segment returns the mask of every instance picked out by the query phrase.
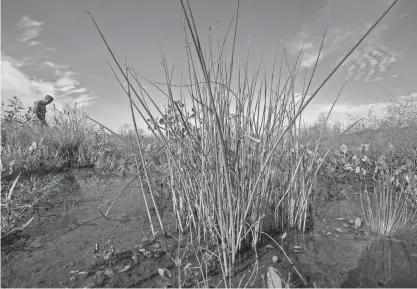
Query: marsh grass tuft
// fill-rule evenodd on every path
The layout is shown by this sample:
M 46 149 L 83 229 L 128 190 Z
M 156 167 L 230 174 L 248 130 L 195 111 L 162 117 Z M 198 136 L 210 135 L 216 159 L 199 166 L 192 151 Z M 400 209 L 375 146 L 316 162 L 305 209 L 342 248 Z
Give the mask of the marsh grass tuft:
M 169 189 L 172 197 L 173 209 L 180 234 L 189 233 L 192 239 L 217 244 L 217 251 L 225 286 L 230 286 L 237 254 L 244 246 L 252 246 L 255 250 L 261 239 L 261 233 L 270 228 L 265 228 L 264 219 L 268 212 L 274 213 L 273 226 L 295 227 L 304 231 L 309 205 L 312 199 L 315 178 L 321 163 L 317 144 L 310 148 L 303 145 L 300 114 L 345 60 L 379 22 L 397 1 L 395 1 L 335 67 L 312 94 L 310 98 L 306 98 L 319 59 L 325 35 L 310 79 L 304 89 L 301 97 L 296 97 L 295 82 L 301 66 L 302 49 L 292 68 L 282 58 L 278 73 L 274 61 L 273 70 L 270 76 L 261 76 L 260 66 L 250 78 L 247 59 L 243 64 L 235 61 L 235 44 L 239 14 L 239 4 L 227 32 L 234 31 L 231 35 L 231 56 L 225 54 L 228 36 L 215 44 L 209 31 L 208 48 L 204 53 L 189 2 L 180 1 L 184 14 L 185 45 L 188 64 L 188 79 L 175 86 L 172 82 L 174 76 L 162 51 L 162 62 L 166 83 L 160 84 L 148 80 L 117 58 L 91 14 L 90 15 L 102 39 L 127 85 L 126 89 L 114 71 L 116 77 L 129 99 L 133 116 L 137 112 L 163 147 L 166 159 L 164 169 L 169 175 Z M 142 80 L 147 81 L 166 96 L 168 105 L 162 110 L 142 84 Z M 288 70 L 288 76 L 282 80 L 286 66 Z M 174 90 L 179 88 L 179 95 L 174 96 Z
M 414 196 L 416 189 L 415 184 L 411 183 L 406 186 L 397 183 L 394 174 L 389 174 L 385 173 L 380 175 L 378 179 L 374 181 L 373 192 L 366 189 L 362 191 L 360 195 L 361 199 L 361 203 L 366 223 L 371 232 L 377 235 L 385 237 L 394 235 L 409 228 L 415 224 L 417 220 L 417 210 L 413 201 L 410 197 Z

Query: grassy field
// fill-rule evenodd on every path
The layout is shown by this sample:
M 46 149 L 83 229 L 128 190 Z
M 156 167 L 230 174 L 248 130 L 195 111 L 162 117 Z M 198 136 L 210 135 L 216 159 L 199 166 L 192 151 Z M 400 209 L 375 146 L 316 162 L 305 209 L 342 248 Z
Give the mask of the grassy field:
M 305 270 L 298 269 L 290 250 L 297 252 L 300 243 L 292 238 L 298 232 L 316 234 L 321 206 L 331 206 L 335 200 L 350 199 L 354 191 L 358 193 L 360 213 L 355 213 L 346 225 L 352 235 L 358 236 L 364 226 L 370 238 L 397 238 L 417 226 L 417 97 L 388 99 L 385 116 L 379 119 L 372 116 L 347 123 L 329 124 L 326 115 L 309 127 L 300 121 L 302 111 L 320 90 L 321 86 L 314 90 L 310 99 L 305 98 L 311 89 L 308 81 L 301 97 L 295 97 L 294 82 L 300 70 L 300 57 L 295 63 L 286 79 L 282 79 L 283 63 L 276 62 L 272 75 L 263 77 L 256 73 L 251 80 L 246 66 L 234 67 L 233 55 L 229 58 L 222 54 L 221 43 L 210 43 L 208 52 L 204 53 L 188 6 L 183 5 L 187 38 L 193 45 L 185 45 L 189 63 L 189 82 L 182 84 L 185 92 L 179 96 L 173 95 L 168 61 L 163 56 L 166 84 L 161 85 L 149 82 L 166 94 L 167 108 L 162 110 L 154 103 L 133 68 L 120 62 L 104 42 L 115 62 L 114 74 L 130 101 L 133 125 L 115 133 L 81 113 L 77 107 L 48 111 L 49 127 L 42 129 L 30 124 L 30 112 L 26 112 L 16 96 L 2 107 L 2 177 L 1 200 L 2 243 L 12 247 L 34 222 L 44 216 L 45 203 L 59 204 L 62 200 L 58 191 L 67 175 L 77 169 L 77 174 L 85 174 L 95 181 L 117 179 L 119 184 L 106 195 L 107 200 L 95 203 L 102 219 L 111 222 L 110 213 L 128 188 L 135 191 L 141 200 L 140 211 L 131 210 L 131 201 L 125 201 L 124 219 L 140 217 L 143 244 L 129 251 L 131 262 L 123 268 L 118 267 L 124 252 L 114 250 L 114 243 L 122 234 L 105 240 L 94 251 L 94 264 L 86 274 L 96 276 L 91 286 L 150 286 L 201 287 L 218 286 L 222 287 L 269 286 L 305 287 L 335 285 L 311 280 Z M 141 281 L 123 281 L 124 274 L 136 266 L 142 275 L 146 270 L 137 263 L 158 259 L 157 268 Z M 263 262 L 264 272 L 257 261 L 268 246 L 276 248 L 278 254 Z M 136 127 L 138 121 L 145 122 L 150 129 L 148 135 Z M 245 254 L 251 255 L 252 265 L 241 270 Z M 85 286 L 63 283 L 50 282 L 42 286 Z M 81 187 L 89 188 L 91 194 L 91 184 L 87 179 Z M 337 238 L 345 229 L 335 228 Z M 238 13 L 231 26 L 237 25 Z M 146 283 L 156 276 L 159 281 Z M 238 80 L 236 89 L 232 77 Z M 129 84 L 124 88 L 121 79 Z M 278 267 L 280 262 L 289 266 Z

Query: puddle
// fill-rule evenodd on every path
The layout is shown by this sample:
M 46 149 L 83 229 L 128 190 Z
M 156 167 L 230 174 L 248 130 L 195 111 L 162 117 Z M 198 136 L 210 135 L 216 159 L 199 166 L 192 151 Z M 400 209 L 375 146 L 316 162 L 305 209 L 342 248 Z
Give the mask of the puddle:
M 317 203 L 317 214 L 315 218 L 313 230 L 306 234 L 297 233 L 297 236 L 290 240 L 290 246 L 286 249 L 299 245 L 302 249 L 289 250 L 288 255 L 299 270 L 304 273 L 304 279 L 311 279 L 307 287 L 329 287 L 340 288 L 341 286 L 348 287 L 417 287 L 417 227 L 396 240 L 373 240 L 363 221 L 362 212 L 359 195 L 345 188 L 343 192 L 344 197 L 331 202 L 325 202 L 320 194 Z M 273 264 L 275 268 L 280 269 L 287 274 L 288 268 Z M 355 228 L 355 221 L 358 218 L 362 220 L 360 228 Z M 266 267 L 271 265 L 270 259 L 263 262 Z M 303 283 L 298 283 L 299 287 L 305 287 Z M 294 270 L 290 273 L 294 276 Z
M 375 288 L 379 287 L 398 288 L 413 288 L 417 287 L 417 230 L 413 230 L 409 235 L 400 240 L 392 239 L 378 239 L 369 242 L 358 262 L 357 267 L 349 271 L 348 276 L 343 285 L 345 287 L 371 287 Z
M 324 193 L 318 195 L 316 206 L 316 215 L 313 229 L 310 233 L 310 237 L 304 244 L 304 249 L 302 253 L 295 254 L 296 262 L 301 268 L 306 267 L 309 274 L 314 277 L 316 286 L 321 287 L 340 287 L 349 270 L 356 267 L 357 261 L 362 251 L 366 245 L 366 240 L 368 233 L 365 227 L 355 228 L 354 224 L 354 220 L 361 217 L 362 210 L 361 209 L 359 196 L 346 189 L 344 189 L 342 198 L 329 202 L 324 201 L 325 196 Z
M 8 253 L 6 248 L 2 248 L 2 287 L 84 287 L 86 283 L 82 280 L 69 281 L 71 276 L 70 271 L 85 270 L 93 263 L 93 251 L 97 242 L 102 244 L 109 238 L 113 240 L 115 248 L 120 252 L 130 251 L 137 244 L 142 243 L 142 239 L 149 234 L 149 221 L 145 222 L 147 217 L 142 195 L 138 195 L 139 190 L 128 189 L 116 202 L 108 217 L 117 221 L 104 219 L 97 208 L 106 201 L 112 198 L 123 188 L 127 181 L 119 178 L 111 178 L 103 180 L 98 180 L 84 177 L 85 173 L 80 174 L 76 169 L 67 174 L 63 181 L 60 192 L 52 197 L 47 203 L 48 210 L 41 213 L 41 217 L 37 216 L 24 232 L 25 236 L 17 241 Z M 58 197 L 61 201 L 59 205 L 54 205 Z M 108 208 L 104 206 L 103 212 Z M 169 219 L 166 225 L 170 224 Z
M 89 174 L 73 171 L 64 179 L 67 183 L 56 197 L 64 200 L 60 206 L 52 206 L 44 217 L 36 217 L 25 232 L 26 237 L 17 241 L 20 245 L 9 252 L 2 252 L 2 287 L 164 287 L 166 280 L 158 275 L 158 268 L 167 268 L 175 279 L 176 271 L 173 257 L 177 248 L 175 239 L 161 237 L 155 242 L 149 242 L 149 223 L 141 193 L 138 188 L 128 189 L 117 201 L 107 217 L 113 220 L 104 219 L 97 208 L 120 192 L 129 179 L 107 178 L 100 180 L 94 177 L 94 173 Z M 326 203 L 320 194 L 317 201 L 317 212 L 312 230 L 305 234 L 289 232 L 288 236 L 282 243 L 286 251 L 287 257 L 271 242 L 266 242 L 255 254 L 251 251 L 240 256 L 233 282 L 234 286 L 266 287 L 266 271 L 269 266 L 276 268 L 285 279 L 290 278 L 293 287 L 403 287 L 416 286 L 417 252 L 417 228 L 400 241 L 371 240 L 365 225 L 355 229 L 354 221 L 362 215 L 359 196 L 345 189 L 345 198 Z M 106 268 L 102 263 L 94 261 L 93 254 L 97 242 L 102 249 L 107 239 L 111 239 L 116 252 L 111 273 L 111 280 L 103 279 Z M 222 277 L 218 262 L 210 272 L 212 286 L 221 285 Z M 163 224 L 173 229 L 174 222 L 169 214 L 165 214 Z M 156 231 L 160 229 L 153 209 L 153 218 Z M 183 262 L 194 262 L 191 256 Z M 294 271 L 294 264 L 302 278 Z M 102 206 L 102 212 L 107 211 L 107 206 Z M 137 261 L 134 265 L 134 255 Z M 280 236 L 273 236 L 276 240 Z

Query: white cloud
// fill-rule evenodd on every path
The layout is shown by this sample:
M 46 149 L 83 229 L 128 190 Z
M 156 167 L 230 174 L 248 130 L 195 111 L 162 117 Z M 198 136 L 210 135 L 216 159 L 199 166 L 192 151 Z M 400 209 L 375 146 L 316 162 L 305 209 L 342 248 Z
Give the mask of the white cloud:
M 354 65 L 353 63 L 348 69 L 349 72 L 354 71 L 356 67 L 355 63 Z
M 369 56 L 368 61 L 371 67 L 375 67 L 378 63 L 378 62 L 375 58 L 371 57 L 370 58 Z
M 376 0 L 364 2 L 359 0 L 355 1 L 348 1 L 349 4 L 342 0 L 331 0 L 314 14 L 313 20 L 308 22 L 303 25 L 302 30 L 285 43 L 289 52 L 294 55 L 299 52 L 302 43 L 309 43 L 304 49 L 306 53 L 302 66 L 305 67 L 311 67 L 314 65 L 318 51 L 313 52 L 312 48 L 318 48 L 323 36 L 317 33 L 324 30 L 326 24 L 330 23 L 323 46 L 322 55 L 319 60 L 334 58 L 335 64 L 339 62 L 350 47 L 356 43 L 373 24 L 369 19 L 369 14 L 365 11 L 373 9 L 384 5 Z M 390 54 L 393 50 L 382 44 L 384 36 L 391 27 L 387 24 L 378 24 L 365 39 L 362 43 L 344 62 L 342 66 L 347 68 L 359 58 L 364 57 L 363 62 L 366 64 L 358 63 L 356 70 L 365 69 L 369 69 L 364 73 L 367 75 L 372 66 L 377 66 L 381 58 Z M 348 71 L 349 77 L 357 78 L 358 72 Z M 392 64 L 397 61 L 395 54 L 388 62 L 388 65 Z M 355 15 L 355 20 L 353 22 L 350 15 Z M 379 68 L 375 68 L 375 71 L 379 71 Z M 376 49 L 379 45 L 381 49 Z M 371 71 L 371 75 L 375 73 Z
M 76 88 L 76 86 L 74 85 L 68 85 L 66 86 L 61 87 L 60 86 L 59 91 L 67 93 L 68 92 Z
M 389 58 L 386 57 L 382 58 L 382 59 L 379 65 L 379 70 L 380 72 L 384 72 L 388 69 L 387 68 L 386 64 L 388 59 Z
M 33 103 L 35 101 L 47 94 L 55 94 L 55 90 L 54 85 L 50 83 L 42 80 L 34 79 L 30 79 L 29 76 L 20 71 L 18 68 L 13 65 L 13 62 L 2 56 L 1 87 L 2 96 L 11 97 L 15 95 L 19 97 L 24 105 L 31 106 Z
M 387 46 L 383 45 L 376 46 L 372 45 L 368 45 L 359 56 L 355 59 L 351 59 L 346 62 L 350 63 L 354 63 L 349 65 L 347 71 L 348 77 L 357 80 L 362 80 L 365 82 L 373 82 L 381 80 L 382 76 L 381 74 L 387 72 L 390 67 L 400 59 L 403 57 L 401 53 L 398 53 L 389 49 Z M 356 67 L 354 69 L 352 64 L 356 64 Z M 363 75 L 365 78 L 361 79 Z
M 384 55 L 379 51 L 376 49 L 375 49 L 371 51 L 371 54 L 374 56 L 379 56 L 380 57 Z
M 380 118 L 385 115 L 385 109 L 387 106 L 387 100 L 376 103 L 357 105 L 346 103 L 339 103 L 335 105 L 333 109 L 329 119 L 329 123 L 334 123 L 338 121 L 346 123 L 348 113 L 353 119 L 367 118 L 370 112 L 372 112 L 372 115 Z M 308 106 L 302 115 L 303 121 L 308 124 L 312 124 L 317 121 L 318 117 L 322 114 L 327 115 L 332 105 L 330 104 L 313 104 L 310 106 Z M 408 95 L 400 96 L 395 96 L 400 100 L 404 101 L 405 100 L 414 99 L 414 102 L 417 98 L 417 91 Z
M 38 79 L 32 79 L 31 82 L 31 89 L 36 95 L 40 95 L 43 96 L 47 94 L 51 95 L 55 95 L 56 93 L 56 89 L 53 83 L 45 81 L 41 79 L 37 80 Z
M 19 22 L 17 26 L 25 30 L 23 34 L 18 41 L 22 42 L 26 42 L 35 38 L 39 36 L 42 28 L 43 22 L 41 22 L 30 19 L 28 15 L 24 15 L 22 19 Z
M 385 106 L 385 102 L 380 102 L 382 103 L 376 103 L 360 105 L 354 105 L 346 103 L 336 104 L 334 107 L 333 111 L 335 114 L 346 113 L 354 114 L 360 116 L 366 116 L 371 108 L 374 112 L 381 115 L 382 112 L 383 114 L 383 109 Z M 331 105 L 318 105 L 318 110 L 320 113 L 329 111 L 331 107 Z
M 32 41 L 27 45 L 30 47 L 36 46 L 37 45 L 41 45 L 41 43 L 37 41 Z
M 54 69 L 65 69 L 69 68 L 69 65 L 59 65 L 52 63 L 54 62 L 49 61 L 45 61 L 44 63 L 43 61 L 43 65 Z
M 75 74 L 75 72 L 67 70 L 58 73 L 59 78 L 56 80 L 55 85 L 57 89 L 61 92 L 66 93 L 77 88 L 80 83 L 77 79 L 74 78 Z
M 384 109 L 386 106 L 385 101 L 380 103 L 376 103 L 360 105 L 354 105 L 346 103 L 341 103 L 335 105 L 329 118 L 329 123 L 334 123 L 339 121 L 345 124 L 347 119 L 347 114 L 351 115 L 355 119 L 364 117 L 366 119 L 371 109 L 373 114 L 378 117 L 382 117 L 384 114 Z M 332 105 L 328 104 L 326 105 L 312 105 L 311 107 L 307 107 L 305 111 L 302 116 L 303 120 L 308 124 L 314 123 L 321 114 L 327 115 Z
M 366 74 L 362 71 L 359 71 L 356 75 L 356 77 L 354 79 L 357 81 L 359 81 L 363 75 L 364 75 Z
M 27 76 L 21 72 L 14 66 L 12 62 L 6 59 L 4 59 L 2 55 L 1 84 L 1 91 L 16 91 L 26 93 L 30 93 L 29 80 Z
M 79 87 L 81 88 L 74 89 L 68 92 L 68 94 L 79 93 L 83 93 L 87 92 L 87 89 L 83 87 Z
M 383 44 L 378 47 L 378 48 L 384 52 L 387 53 L 391 50 L 385 45 Z
M 368 38 L 367 43 L 372 44 L 378 42 L 378 41 L 382 34 L 388 30 L 389 30 L 389 26 L 386 24 L 380 24 L 375 27 L 374 28 L 368 36 Z M 360 35 L 362 35 L 375 23 L 371 22 L 367 22 L 364 26 L 362 31 L 360 31 Z
M 55 71 L 55 75 L 59 76 L 61 74 L 61 70 L 65 70 L 69 68 L 69 65 L 58 65 L 50 61 L 46 61 L 42 63 L 42 65 L 53 69 Z
M 8 56 L 3 55 L 3 52 L 1 58 L 3 63 L 3 61 L 5 61 L 9 62 L 13 66 L 18 68 L 27 66 L 35 64 L 32 58 L 30 57 L 24 57 L 20 60 L 8 57 Z
M 76 102 L 85 106 L 92 104 L 95 98 L 85 87 L 79 87 L 80 82 L 76 79 L 75 80 L 76 73 L 72 71 L 61 71 L 57 77 L 59 78 L 54 81 L 47 81 L 37 78 L 32 78 L 20 70 L 18 64 L 22 63 L 9 57 L 2 55 L 1 64 L 2 62 L 1 81 L 1 91 L 2 95 L 11 97 L 15 95 L 19 97 L 25 106 L 32 106 L 34 101 L 41 99 L 47 94 L 54 96 L 54 102 L 57 107 L 62 107 L 66 104 L 72 105 Z M 56 66 L 52 62 L 42 65 L 48 69 L 52 69 Z
M 294 54 L 298 54 L 303 48 L 303 51 L 310 50 L 314 48 L 315 47 L 313 42 L 309 41 L 306 42 L 304 38 L 308 36 L 304 33 L 303 32 L 299 33 L 299 39 L 295 38 L 288 46 L 289 50 L 289 53 Z
M 361 35 L 358 31 L 350 28 L 345 28 L 337 27 L 328 30 L 327 35 L 324 41 L 323 48 L 321 52 L 319 61 L 332 56 L 337 58 L 337 63 L 341 60 L 343 56 L 337 56 L 346 53 L 346 46 L 352 46 L 354 42 L 358 40 Z M 309 43 L 308 47 L 309 49 L 304 48 L 305 59 L 303 60 L 302 67 L 312 67 L 317 59 L 318 51 L 311 51 L 311 48 L 319 47 L 323 37 L 314 37 L 314 42 L 312 37 L 307 33 L 300 34 L 299 32 L 288 44 L 290 53 L 294 54 L 299 51 L 302 43 Z M 360 55 L 356 51 L 344 62 L 343 66 Z
M 82 94 L 78 96 L 78 97 L 74 99 L 74 103 L 76 103 L 78 107 L 79 106 L 85 106 L 85 107 L 90 105 L 94 103 L 97 97 L 89 95 L 90 94 Z
M 38 100 L 49 94 L 54 97 L 54 104 L 58 107 L 62 107 L 66 104 L 72 105 L 76 102 L 86 105 L 90 105 L 96 97 L 86 87 L 80 87 L 79 75 L 73 71 L 69 70 L 69 65 L 63 64 L 55 64 L 54 62 L 47 60 L 40 63 L 36 63 L 30 58 L 25 58 L 18 60 L 7 56 L 2 53 L 2 69 L 1 90 L 2 94 L 11 96 L 15 95 L 19 97 L 25 106 L 32 106 L 34 101 Z M 44 23 L 40 21 L 32 20 L 28 15 L 24 15 L 17 25 L 19 28 L 23 29 L 23 33 L 19 39 L 20 42 L 26 43 L 29 47 L 42 46 L 45 51 L 55 51 L 55 47 L 45 47 L 38 39 Z M 38 72 L 38 69 L 54 72 L 54 78 L 46 80 L 34 77 L 25 73 L 22 68 L 30 64 L 36 64 Z
M 318 50 L 317 52 L 313 51 L 305 53 L 304 52 L 303 58 L 301 63 L 301 67 L 305 67 L 310 68 L 314 66 L 317 60 L 318 54 Z M 320 54 L 319 61 L 325 56 L 324 52 L 322 51 Z
M 377 82 L 382 80 L 385 78 L 379 77 L 374 77 L 372 80 L 372 82 Z
M 80 83 L 76 80 L 68 77 L 63 77 L 65 78 L 59 78 L 56 82 L 56 86 L 57 86 L 61 88 L 63 87 L 74 86 L 78 85 Z

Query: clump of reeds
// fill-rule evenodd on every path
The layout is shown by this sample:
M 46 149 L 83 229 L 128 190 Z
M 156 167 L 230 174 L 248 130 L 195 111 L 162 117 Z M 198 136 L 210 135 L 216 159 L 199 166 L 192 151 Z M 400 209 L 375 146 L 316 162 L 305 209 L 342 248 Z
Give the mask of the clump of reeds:
M 410 197 L 415 195 L 416 190 L 415 181 L 409 183 L 405 186 L 398 183 L 394 174 L 386 173 L 381 173 L 373 183 L 374 183 L 372 192 L 366 189 L 362 191 L 360 195 L 362 208 L 367 226 L 372 233 L 382 236 L 392 236 L 399 232 L 404 231 L 417 223 L 417 212 L 415 205 Z
M 305 228 L 305 221 L 317 170 L 320 165 L 316 147 L 311 149 L 301 147 L 300 129 L 301 125 L 300 114 L 342 63 L 381 19 L 377 21 L 348 54 L 344 57 L 315 91 L 310 98 L 306 98 L 312 80 L 304 87 L 302 96 L 297 99 L 294 86 L 301 64 L 301 52 L 285 81 L 282 80 L 284 64 L 282 60 L 278 73 L 275 66 L 270 77 L 260 75 L 260 65 L 253 77 L 249 76 L 248 63 L 235 62 L 234 50 L 239 9 L 234 17 L 235 25 L 232 40 L 231 56 L 227 57 L 225 53 L 225 41 L 217 44 L 217 51 L 210 35 L 208 51 L 204 53 L 189 4 L 181 1 L 185 19 L 185 46 L 188 59 L 189 77 L 188 83 L 172 84 L 172 75 L 164 55 L 162 62 L 166 78 L 165 86 L 148 81 L 167 97 L 167 109 L 161 110 L 141 82 L 146 79 L 137 74 L 134 69 L 122 64 L 114 54 L 93 18 L 93 20 L 119 71 L 128 84 L 128 88 L 123 87 L 122 82 L 114 73 L 130 100 L 133 121 L 136 127 L 135 111 L 139 113 L 142 119 L 150 128 L 155 137 L 164 147 L 174 212 L 181 232 L 188 232 L 200 240 L 213 241 L 219 245 L 219 258 L 225 278 L 225 285 L 231 283 L 226 281 L 226 276 L 231 276 L 238 252 L 244 246 L 250 244 L 255 247 L 263 230 L 263 219 L 269 211 L 275 214 L 274 224 L 285 222 L 292 227 Z M 147 186 L 151 189 L 145 164 L 142 160 Z M 180 86 L 180 94 L 177 98 L 172 91 Z M 139 137 L 138 148 L 142 155 Z M 194 50 L 189 44 L 191 40 Z

